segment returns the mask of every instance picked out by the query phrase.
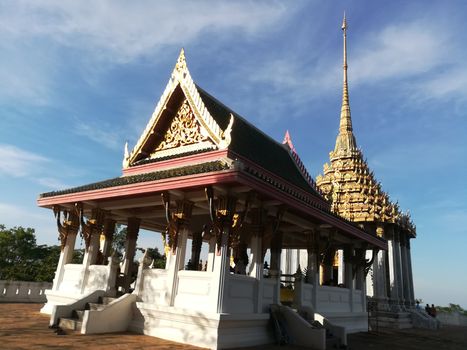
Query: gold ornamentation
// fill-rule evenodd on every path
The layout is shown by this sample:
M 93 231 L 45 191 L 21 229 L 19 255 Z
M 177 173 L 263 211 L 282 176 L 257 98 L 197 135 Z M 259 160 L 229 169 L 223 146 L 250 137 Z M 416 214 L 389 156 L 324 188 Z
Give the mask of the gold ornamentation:
M 203 142 L 209 139 L 207 135 L 203 133 L 200 125 L 196 119 L 187 100 L 185 99 L 177 113 L 165 135 L 164 140 L 159 145 L 156 150 L 157 151 L 165 150 Z
M 63 212 L 59 206 L 54 206 L 53 209 L 54 214 L 57 220 L 57 225 L 59 233 L 59 239 L 61 243 L 61 250 L 63 250 L 66 244 L 67 239 L 69 234 L 77 234 L 80 224 L 78 212 L 75 210 L 63 210 Z

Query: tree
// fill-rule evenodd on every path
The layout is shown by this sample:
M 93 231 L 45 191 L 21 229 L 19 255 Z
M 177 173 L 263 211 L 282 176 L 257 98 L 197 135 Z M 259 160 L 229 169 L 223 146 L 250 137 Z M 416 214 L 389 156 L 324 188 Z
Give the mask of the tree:
M 31 228 L 15 227 L 8 229 L 3 225 L 0 224 L 0 279 L 7 280 L 36 281 L 52 281 L 59 258 L 60 252 L 60 247 L 56 246 L 36 245 L 35 230 Z

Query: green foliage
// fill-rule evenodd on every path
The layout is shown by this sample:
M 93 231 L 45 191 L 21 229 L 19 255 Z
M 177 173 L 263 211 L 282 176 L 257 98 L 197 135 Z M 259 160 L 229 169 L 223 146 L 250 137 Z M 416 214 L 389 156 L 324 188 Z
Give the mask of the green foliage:
M 115 253 L 116 256 L 120 258 L 124 255 L 123 254 L 125 246 L 127 231 L 127 227 L 122 227 L 121 225 L 117 225 L 116 227 L 116 231 L 114 234 L 111 247 L 111 254 Z
M 60 247 L 56 246 L 36 245 L 35 230 L 31 228 L 15 227 L 8 229 L 3 225 L 0 225 L 0 279 L 7 280 L 38 281 L 52 281 L 59 258 L 60 252 Z
M 440 311 L 446 312 L 448 313 L 453 312 L 457 312 L 462 314 L 467 315 L 467 310 L 463 309 L 459 304 L 456 304 L 450 303 L 449 306 L 445 307 L 437 306 L 436 308 Z
M 153 260 L 153 268 L 157 268 L 164 269 L 165 267 L 166 261 L 166 257 L 165 255 L 160 253 L 157 247 L 153 248 L 147 248 L 148 252 L 148 256 Z M 138 248 L 139 250 L 144 251 L 144 249 L 140 248 Z

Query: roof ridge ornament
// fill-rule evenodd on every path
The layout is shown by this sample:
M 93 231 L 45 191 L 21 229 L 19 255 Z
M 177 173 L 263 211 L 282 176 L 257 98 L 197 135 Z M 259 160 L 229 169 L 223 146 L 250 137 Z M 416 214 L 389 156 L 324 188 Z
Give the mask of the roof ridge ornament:
M 289 130 L 286 130 L 286 132 L 284 136 L 283 142 L 282 143 L 288 147 L 293 153 L 296 153 L 295 147 L 294 146 L 290 135 Z

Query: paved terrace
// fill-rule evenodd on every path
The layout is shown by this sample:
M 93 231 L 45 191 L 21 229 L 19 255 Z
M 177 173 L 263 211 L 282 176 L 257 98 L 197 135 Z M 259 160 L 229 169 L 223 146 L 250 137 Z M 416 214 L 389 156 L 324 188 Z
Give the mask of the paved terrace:
M 56 335 L 48 326 L 48 317 L 39 313 L 41 304 L 0 304 L 0 348 L 9 350 L 20 349 L 114 349 L 155 349 L 196 350 L 201 348 L 185 345 L 147 336 L 128 333 L 97 335 L 83 335 L 68 331 L 66 335 Z M 449 326 L 438 331 L 418 330 L 401 330 L 397 331 L 387 330 L 381 331 L 377 334 L 360 333 L 349 336 L 349 348 L 353 350 L 377 350 L 402 349 L 413 350 L 417 349 L 432 350 L 467 350 L 467 327 Z M 264 350 L 268 349 L 287 350 L 298 350 L 303 348 L 290 346 L 284 347 L 272 346 L 249 348 L 253 350 Z

